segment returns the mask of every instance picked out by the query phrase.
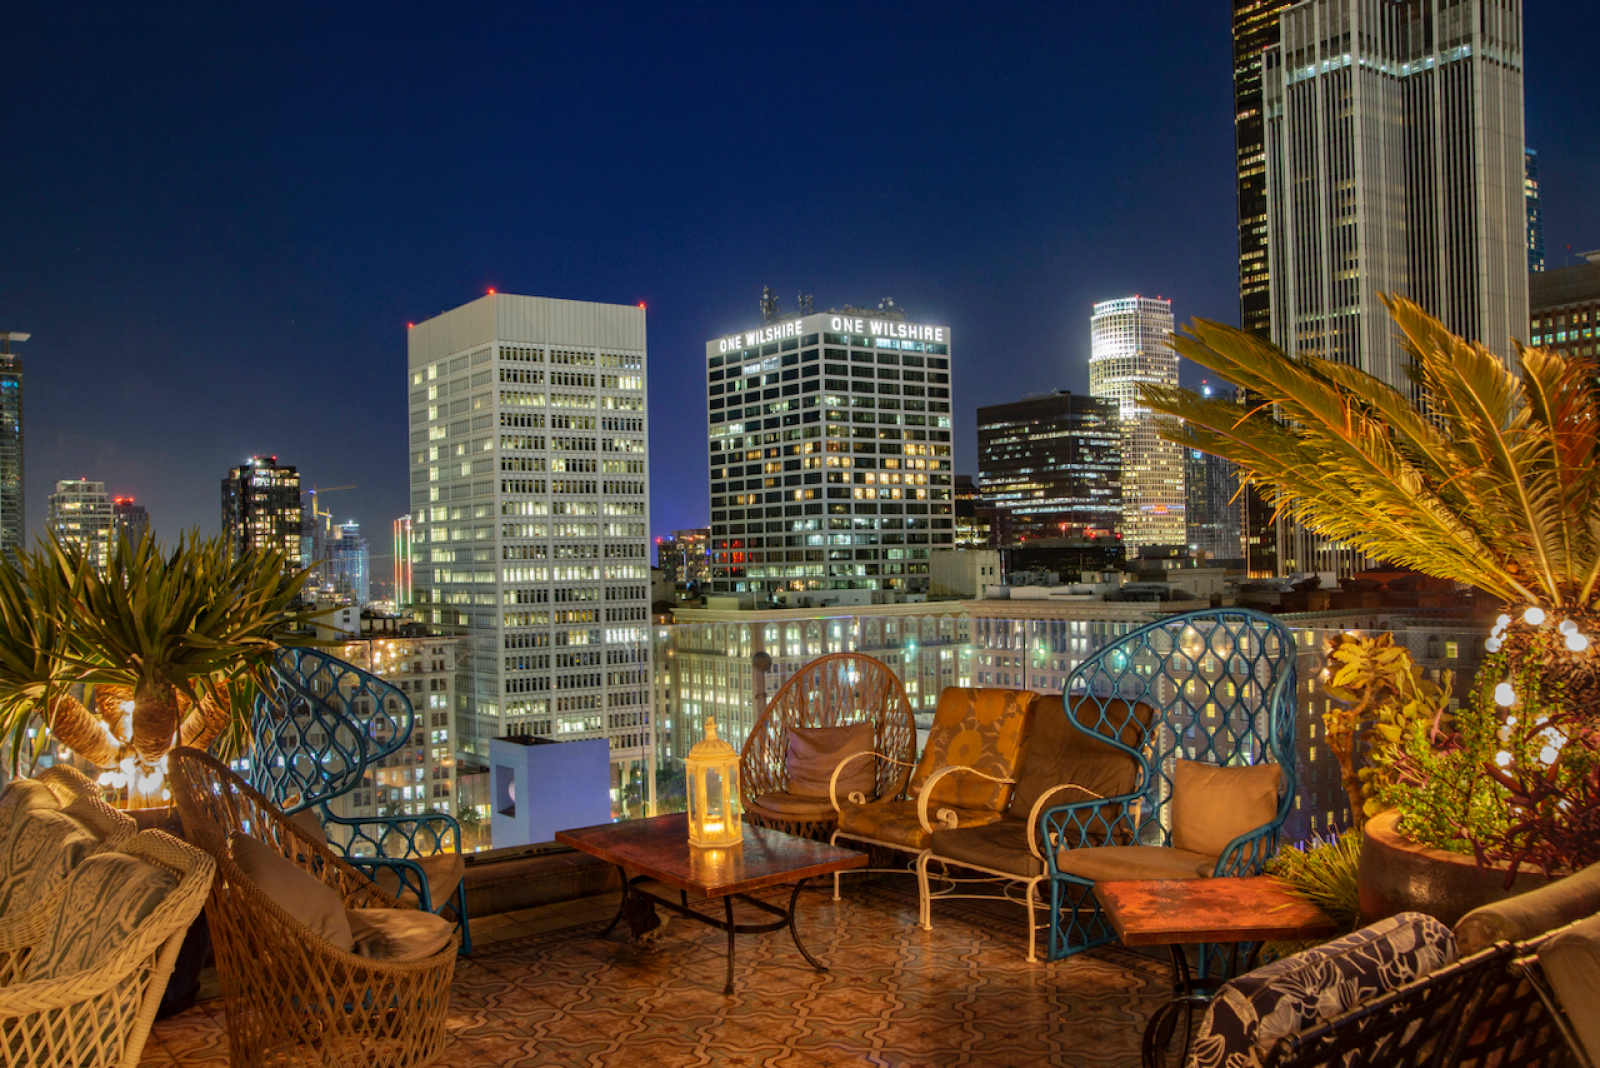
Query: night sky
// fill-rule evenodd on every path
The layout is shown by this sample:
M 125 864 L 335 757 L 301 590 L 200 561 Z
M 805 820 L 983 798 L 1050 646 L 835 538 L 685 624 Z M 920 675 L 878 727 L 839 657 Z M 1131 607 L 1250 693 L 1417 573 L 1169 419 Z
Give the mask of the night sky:
M 299 466 L 305 486 L 358 486 L 325 498 L 339 519 L 359 519 L 374 544 L 373 576 L 388 575 L 388 525 L 408 508 L 405 326 L 495 289 L 506 292 L 648 305 L 653 534 L 707 522 L 703 343 L 757 322 L 760 287 L 771 284 L 792 313 L 797 292 L 814 293 L 817 310 L 893 297 L 915 319 L 953 328 L 958 472 L 976 473 L 974 409 L 1050 389 L 1086 390 L 1090 303 L 1135 293 L 1173 298 L 1175 315 L 1237 321 L 1229 3 L 1224 0 L 1003 5 L 408 4 L 97 6 L 12 1 L 0 13 L 6 56 L 0 82 L 0 330 L 25 330 L 28 524 L 40 530 L 53 480 L 86 475 L 147 504 L 158 535 L 219 529 L 219 479 L 254 452 Z M 1528 2 L 1525 17 L 1527 142 L 1540 153 L 1548 259 L 1600 246 L 1600 138 L 1592 68 L 1600 43 L 1592 1 Z

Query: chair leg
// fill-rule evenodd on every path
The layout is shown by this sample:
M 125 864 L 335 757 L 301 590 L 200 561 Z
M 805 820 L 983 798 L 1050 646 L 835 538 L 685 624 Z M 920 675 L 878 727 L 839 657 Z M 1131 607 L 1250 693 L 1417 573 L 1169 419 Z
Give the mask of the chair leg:
M 1026 959 L 1029 963 L 1037 963 L 1036 946 L 1037 927 L 1036 922 L 1036 914 L 1038 879 L 1028 881 L 1028 895 L 1027 899 L 1028 919 L 1028 951 Z
M 918 927 L 923 930 L 931 930 L 931 904 L 928 866 L 932 851 L 924 850 L 917 855 L 916 868 L 918 885 L 919 907 Z
M 839 872 L 833 873 L 833 899 L 836 903 L 841 900 L 840 888 L 841 884 L 840 882 L 841 876 Z M 837 829 L 829 838 L 829 844 L 836 846 L 839 835 Z
M 465 894 L 465 879 L 463 878 L 457 888 L 455 896 L 455 906 L 462 939 L 459 954 L 463 956 L 470 955 L 472 948 L 469 919 L 467 910 Z

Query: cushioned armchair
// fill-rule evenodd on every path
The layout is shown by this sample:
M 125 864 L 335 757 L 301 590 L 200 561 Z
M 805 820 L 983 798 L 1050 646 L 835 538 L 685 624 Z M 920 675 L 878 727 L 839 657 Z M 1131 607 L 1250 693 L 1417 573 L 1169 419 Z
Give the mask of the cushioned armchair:
M 462 952 L 471 953 L 470 927 L 466 905 L 461 831 L 458 821 L 448 813 L 433 811 L 412 814 L 351 817 L 336 815 L 328 803 L 357 789 L 374 791 L 383 785 L 373 780 L 386 774 L 402 777 L 424 762 L 425 733 L 406 694 L 384 680 L 321 651 L 308 648 L 285 648 L 274 651 L 267 686 L 257 701 L 249 783 L 287 813 L 298 816 L 299 825 L 352 866 L 365 872 L 390 894 L 430 912 L 452 912 L 460 934 Z
M 1115 940 L 1092 890 L 1099 880 L 1182 879 L 1258 874 L 1273 852 L 1297 791 L 1294 756 L 1297 646 L 1289 629 L 1270 616 L 1242 608 L 1222 608 L 1175 615 L 1134 630 L 1096 651 L 1070 674 L 1064 692 L 1075 713 L 1066 722 L 1134 761 L 1137 775 L 1131 789 L 1099 799 L 1067 800 L 1042 811 L 1037 831 L 1051 886 L 1051 960 Z M 1155 718 L 1143 723 L 1136 708 L 1155 709 Z
M 1065 802 L 1086 802 L 1125 795 L 1136 786 L 1138 762 L 1124 750 L 1105 744 L 1090 726 L 1070 726 L 1062 697 L 1047 695 L 1033 701 L 1032 724 L 1008 809 L 999 821 L 953 828 L 933 827 L 929 849 L 919 859 L 919 885 L 929 888 L 923 899 L 922 926 L 931 927 L 931 904 L 943 898 L 993 898 L 993 893 L 973 894 L 961 892 L 969 883 L 999 881 L 1023 886 L 1029 931 L 1027 959 L 1035 962 L 1037 933 L 1050 925 L 1038 923 L 1039 887 L 1048 878 L 1047 847 L 1040 829 L 1042 812 Z M 1071 828 L 1069 840 L 1055 845 L 1106 844 L 1117 809 L 1114 802 L 1080 810 L 1079 824 Z M 1107 718 L 1123 724 L 1123 742 L 1129 746 L 1140 743 L 1157 712 L 1148 706 L 1107 710 Z M 947 774 L 985 776 L 975 769 L 950 768 Z M 1130 831 L 1121 825 L 1119 844 L 1130 842 Z M 987 877 L 973 878 L 969 872 L 978 872 Z M 953 874 L 951 868 L 963 869 L 963 875 Z
M 896 800 L 903 796 L 915 754 L 916 730 L 910 703 L 900 679 L 883 662 L 859 653 L 837 653 L 815 659 L 783 684 L 752 728 L 740 753 L 740 782 L 745 818 L 751 823 L 807 837 L 825 838 L 834 828 L 836 811 L 829 794 L 839 763 L 858 754 L 876 754 L 851 761 L 839 788 L 845 796 L 858 792 L 869 802 Z
M 213 881 L 214 863 L 205 853 L 160 831 L 144 831 L 84 859 L 74 867 L 49 903 L 44 923 L 0 923 L 0 1064 L 13 1068 L 69 1064 L 81 1068 L 136 1068 L 184 936 L 202 906 Z
M 839 817 L 831 842 L 853 842 L 910 854 L 914 863 L 930 846 L 935 829 L 969 827 L 997 822 L 1004 817 L 1014 789 L 1014 776 L 1022 755 L 1037 694 L 1023 690 L 951 687 L 941 693 L 928 741 L 910 779 L 907 799 L 870 801 L 859 794 L 840 796 L 837 783 L 851 767 L 848 761 L 836 769 L 831 797 Z M 921 922 L 927 923 L 926 869 L 918 863 Z M 839 877 L 835 875 L 835 899 L 839 892 Z
M 450 983 L 456 958 L 456 938 L 448 920 L 401 903 L 305 831 L 230 770 L 204 753 L 178 748 L 169 757 L 171 785 L 188 835 L 215 860 L 219 877 L 205 907 L 215 945 L 232 1063 L 237 1066 L 298 1063 L 346 1066 L 409 1066 L 429 1063 L 443 1050 Z

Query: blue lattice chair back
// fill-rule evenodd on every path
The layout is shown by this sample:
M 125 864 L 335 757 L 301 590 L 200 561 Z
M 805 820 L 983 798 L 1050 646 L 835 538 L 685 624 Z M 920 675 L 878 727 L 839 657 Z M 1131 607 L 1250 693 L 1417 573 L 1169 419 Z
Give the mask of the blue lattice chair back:
M 257 698 L 248 778 L 251 785 L 289 814 L 323 804 L 361 786 L 368 770 L 409 743 L 415 724 L 415 713 L 408 696 L 388 682 L 317 649 L 282 648 L 275 651 L 264 691 Z
M 252 745 L 247 778 L 251 785 L 289 815 L 312 809 L 323 826 L 328 847 L 398 898 L 412 900 L 425 911 L 453 910 L 461 932 L 463 954 L 471 951 L 459 822 L 442 812 L 362 817 L 335 814 L 329 803 L 357 789 L 380 793 L 380 764 L 410 746 L 418 727 L 409 697 L 391 683 L 323 651 L 309 648 L 282 648 L 274 652 L 252 722 Z
M 1297 649 L 1293 633 L 1273 617 L 1244 608 L 1218 608 L 1176 615 L 1145 625 L 1095 651 L 1071 673 L 1064 688 L 1070 723 L 1129 755 L 1137 765 L 1136 787 L 1127 795 L 1047 809 L 1040 824 L 1057 904 L 1052 923 L 1051 959 L 1113 940 L 1092 894 L 1092 881 L 1058 872 L 1049 841 L 1172 846 L 1173 779 L 1178 759 L 1218 765 L 1278 764 L 1281 772 L 1277 812 L 1269 823 L 1231 843 L 1218 859 L 1214 876 L 1258 874 L 1277 847 L 1279 833 L 1296 796 L 1295 746 Z

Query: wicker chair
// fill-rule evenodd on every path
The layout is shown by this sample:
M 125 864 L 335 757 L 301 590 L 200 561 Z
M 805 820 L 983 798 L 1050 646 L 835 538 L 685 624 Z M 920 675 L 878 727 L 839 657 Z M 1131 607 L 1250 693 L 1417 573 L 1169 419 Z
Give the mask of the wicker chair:
M 264 796 L 209 755 L 181 748 L 170 756 L 170 779 L 187 834 L 216 860 L 220 878 L 205 905 L 220 974 L 232 1065 L 406 1066 L 427 1064 L 440 1054 L 445 1044 L 449 989 L 456 957 L 456 935 L 445 950 L 416 962 L 387 962 L 344 952 L 312 933 L 245 877 L 230 855 L 230 833 L 249 833 L 337 891 L 347 908 L 407 908 L 292 822 Z
M 123 840 L 117 851 L 170 872 L 178 881 L 149 915 L 132 927 L 120 945 L 101 947 L 93 966 L 55 978 L 30 980 L 30 972 L 54 934 L 58 915 L 83 906 L 74 896 L 54 900 L 49 923 L 0 924 L 0 1063 L 7 1068 L 55 1064 L 94 1068 L 136 1068 L 185 934 L 202 907 L 214 880 L 215 864 L 205 853 L 160 831 L 151 830 Z M 100 922 L 90 909 L 91 921 Z
M 754 824 L 810 838 L 826 839 L 833 829 L 838 815 L 828 798 L 818 798 L 809 813 L 804 799 L 792 799 L 781 813 L 764 806 L 762 800 L 777 795 L 787 797 L 788 777 L 787 754 L 790 728 L 836 727 L 862 723 L 873 724 L 873 749 L 877 756 L 875 800 L 893 800 L 902 797 L 915 756 L 916 730 L 909 698 L 900 679 L 883 662 L 859 653 L 836 653 L 814 660 L 784 683 L 750 731 L 740 755 L 741 800 L 747 821 Z

